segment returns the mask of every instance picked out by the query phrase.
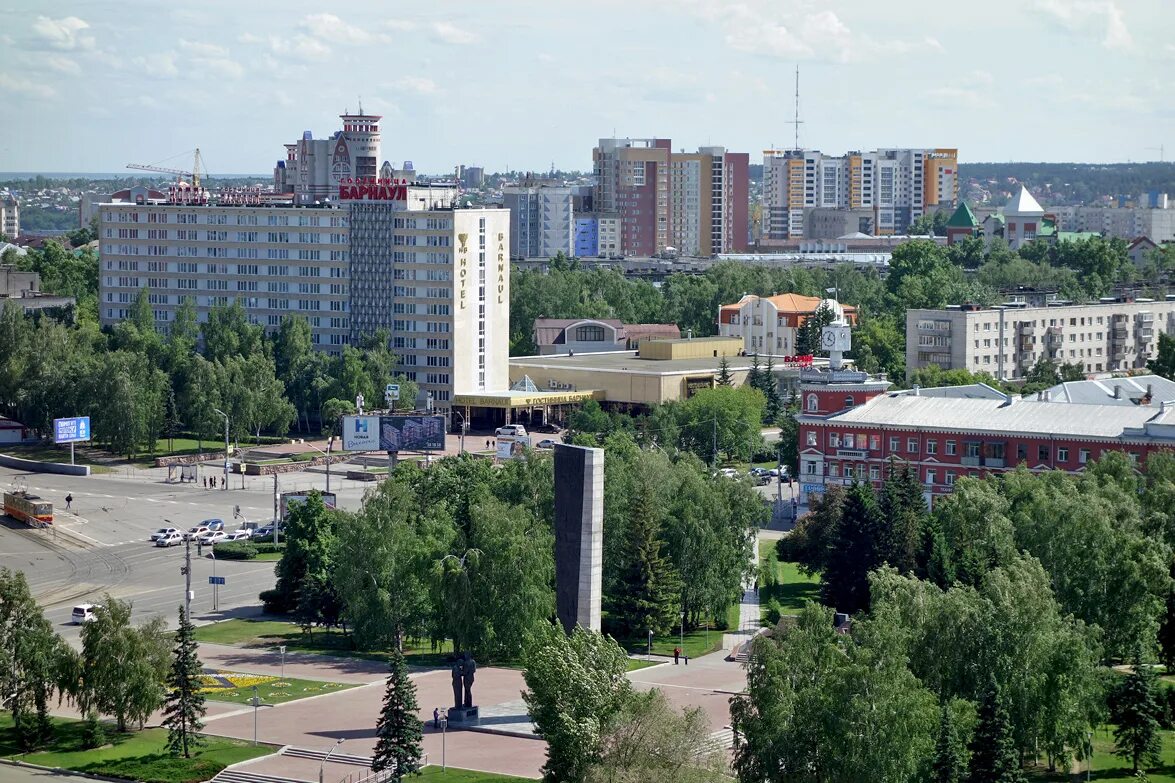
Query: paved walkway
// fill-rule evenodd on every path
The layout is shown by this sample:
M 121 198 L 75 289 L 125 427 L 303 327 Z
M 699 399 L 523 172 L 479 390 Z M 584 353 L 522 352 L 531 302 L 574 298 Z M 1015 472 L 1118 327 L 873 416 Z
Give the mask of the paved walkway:
M 722 648 L 727 651 L 732 651 L 739 645 L 753 638 L 761 630 L 760 619 L 759 596 L 755 588 L 754 577 L 751 577 L 751 583 L 744 585 L 744 593 L 740 602 L 738 628 L 723 635 Z M 757 536 L 753 544 L 752 563 L 757 567 L 759 560 L 759 540 Z

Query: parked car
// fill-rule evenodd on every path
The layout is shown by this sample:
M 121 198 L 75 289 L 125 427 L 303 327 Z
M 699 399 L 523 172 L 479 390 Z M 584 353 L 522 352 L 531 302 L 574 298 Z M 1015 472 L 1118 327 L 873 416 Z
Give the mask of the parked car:
M 201 522 L 201 525 L 206 527 L 210 530 L 224 530 L 224 522 L 220 519 L 208 519 Z
M 499 427 L 495 431 L 496 437 L 523 437 L 527 436 L 526 428 L 522 425 L 514 424 Z
M 252 530 L 242 528 L 226 534 L 222 541 L 232 541 L 249 540 L 252 536 Z
M 540 449 L 553 449 L 560 441 L 553 439 L 548 438 L 541 440 L 536 444 L 535 448 Z
M 163 537 L 173 534 L 179 534 L 183 531 L 173 527 L 168 527 L 166 528 L 161 528 L 157 530 L 150 535 L 150 540 L 155 541 Z
M 558 425 L 551 423 L 546 423 L 534 428 L 534 431 L 539 432 L 557 434 L 563 430 Z
M 95 612 L 101 606 L 88 603 L 84 603 L 76 606 L 73 608 L 71 617 L 74 624 L 82 624 L 96 620 Z
M 184 538 L 188 540 L 195 540 L 210 532 L 210 529 L 203 525 L 199 525 L 191 528 L 184 534 Z
M 201 546 L 210 546 L 227 538 L 227 534 L 223 531 L 208 531 L 198 538 L 197 541 Z
M 271 542 L 274 537 L 274 525 L 271 523 L 258 528 L 252 532 L 252 540 L 260 542 Z M 284 534 L 284 525 L 279 525 L 276 531 L 280 534 Z
M 717 471 L 717 475 L 727 478 L 738 478 L 740 474 L 736 469 L 732 468 L 723 468 Z
M 155 539 L 155 546 L 160 547 L 168 547 L 183 543 L 185 539 L 185 535 L 178 531 L 173 532 Z

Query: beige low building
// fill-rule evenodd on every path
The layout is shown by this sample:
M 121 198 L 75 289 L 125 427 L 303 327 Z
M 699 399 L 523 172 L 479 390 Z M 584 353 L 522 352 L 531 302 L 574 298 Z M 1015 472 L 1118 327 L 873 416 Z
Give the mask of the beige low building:
M 740 386 L 745 382 L 752 365 L 752 357 L 742 355 L 742 340 L 734 337 L 711 337 L 706 338 L 671 340 L 653 340 L 642 342 L 639 351 L 600 352 L 574 355 L 517 357 L 510 358 L 510 377 L 513 385 L 529 378 L 542 391 L 595 392 L 594 398 L 612 407 L 628 408 L 649 406 L 685 399 L 698 391 L 715 386 L 722 359 L 726 357 L 734 386 Z M 798 368 L 776 365 L 776 373 L 787 389 L 790 377 L 798 378 Z

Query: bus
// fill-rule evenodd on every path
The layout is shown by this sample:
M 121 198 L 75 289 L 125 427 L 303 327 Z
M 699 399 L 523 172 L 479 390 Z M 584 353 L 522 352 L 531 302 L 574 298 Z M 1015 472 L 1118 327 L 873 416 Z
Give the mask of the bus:
M 3 509 L 5 514 L 17 520 L 34 527 L 44 527 L 53 523 L 53 508 L 52 503 L 43 499 L 24 490 L 4 491 L 3 498 Z

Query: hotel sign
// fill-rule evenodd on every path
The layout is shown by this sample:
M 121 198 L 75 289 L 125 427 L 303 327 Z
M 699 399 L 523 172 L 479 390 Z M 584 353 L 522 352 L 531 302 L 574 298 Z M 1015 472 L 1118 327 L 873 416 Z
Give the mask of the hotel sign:
M 406 201 L 408 181 L 404 179 L 382 178 L 373 178 L 347 178 L 340 181 L 338 195 L 339 200 L 398 201 Z

